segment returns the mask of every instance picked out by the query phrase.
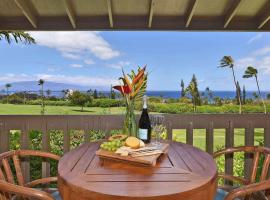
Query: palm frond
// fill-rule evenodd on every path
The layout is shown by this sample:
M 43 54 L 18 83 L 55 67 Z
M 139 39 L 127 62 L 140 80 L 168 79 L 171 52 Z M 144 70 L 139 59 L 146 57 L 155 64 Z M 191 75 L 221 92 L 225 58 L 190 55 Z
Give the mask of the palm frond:
M 13 41 L 11 40 L 15 40 L 16 43 L 21 42 L 25 44 L 35 44 L 35 39 L 32 37 L 31 37 L 29 33 L 22 31 L 0 31 L 0 40 L 1 40 L 5 39 L 9 44 Z

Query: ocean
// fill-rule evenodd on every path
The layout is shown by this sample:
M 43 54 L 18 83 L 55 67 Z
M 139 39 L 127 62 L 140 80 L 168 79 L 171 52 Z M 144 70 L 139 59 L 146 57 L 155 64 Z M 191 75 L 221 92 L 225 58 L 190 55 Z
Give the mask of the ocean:
M 167 98 L 179 98 L 181 94 L 181 91 L 147 91 L 147 96 L 153 96 Z M 235 98 L 236 94 L 236 92 L 234 91 L 212 91 L 213 97 L 219 97 L 225 99 L 230 99 Z M 247 91 L 246 93 L 246 97 L 249 98 L 254 98 L 253 93 L 256 91 Z M 267 98 L 267 94 L 270 94 L 270 92 L 262 91 L 264 92 L 261 92 L 263 98 Z
M 147 96 L 152 96 L 166 98 L 176 98 L 174 99 L 180 98 L 181 92 L 182 91 L 148 91 L 146 92 Z M 236 94 L 234 91 L 212 91 L 213 97 L 219 97 L 225 99 L 231 99 L 235 98 Z M 51 92 L 50 96 L 63 97 L 64 93 L 61 91 L 51 91 Z M 256 91 L 247 91 L 246 93 L 246 97 L 249 98 L 253 98 L 254 100 L 254 95 L 252 94 Z M 103 95 L 107 96 L 111 95 L 109 91 L 98 91 L 98 93 L 102 93 Z M 267 94 L 270 94 L 270 92 L 264 91 L 262 92 L 261 92 L 264 99 L 268 98 L 267 97 Z M 40 91 L 27 91 L 30 93 L 40 94 Z M 0 91 L 0 95 L 4 95 L 7 93 L 4 91 Z M 21 91 L 10 91 L 9 94 L 12 94 Z M 47 96 L 46 93 L 46 91 L 44 91 L 44 95 Z M 81 92 L 85 92 L 87 91 L 83 91 Z

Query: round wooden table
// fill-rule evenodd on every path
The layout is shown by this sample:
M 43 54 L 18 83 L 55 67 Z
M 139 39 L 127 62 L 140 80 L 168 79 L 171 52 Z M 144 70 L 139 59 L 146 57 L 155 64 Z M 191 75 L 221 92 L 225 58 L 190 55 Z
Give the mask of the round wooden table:
M 170 146 L 167 154 L 161 156 L 155 167 L 136 166 L 129 164 L 106 160 L 101 160 L 95 155 L 95 151 L 99 148 L 100 143 L 87 143 L 65 154 L 59 162 L 58 169 L 58 186 L 63 200 L 136 200 L 201 200 L 213 200 L 216 192 L 217 185 L 216 180 L 217 172 L 216 165 L 211 155 L 198 149 L 186 144 L 175 142 L 169 142 Z

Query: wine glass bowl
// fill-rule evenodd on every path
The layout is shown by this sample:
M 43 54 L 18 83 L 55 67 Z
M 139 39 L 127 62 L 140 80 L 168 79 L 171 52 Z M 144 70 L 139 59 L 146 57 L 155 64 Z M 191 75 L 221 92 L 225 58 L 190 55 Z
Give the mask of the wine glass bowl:
M 165 121 L 165 117 L 162 115 L 151 115 L 150 119 L 152 127 L 152 132 L 155 137 L 155 141 L 153 143 L 155 146 L 160 147 L 162 145 L 160 141 L 161 139 L 161 135 L 166 129 L 166 127 L 164 123 Z

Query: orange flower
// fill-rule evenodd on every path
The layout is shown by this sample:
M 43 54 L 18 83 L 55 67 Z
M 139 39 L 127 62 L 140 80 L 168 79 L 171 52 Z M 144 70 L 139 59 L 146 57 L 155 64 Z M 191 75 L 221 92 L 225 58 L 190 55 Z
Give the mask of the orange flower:
M 132 82 L 132 84 L 136 84 L 143 76 L 146 69 L 146 65 L 144 68 L 142 68 L 134 78 Z
M 131 93 L 131 88 L 130 90 L 129 86 L 125 85 L 124 86 L 118 85 L 117 86 L 113 86 L 113 88 L 121 92 L 122 94 L 122 95 Z

